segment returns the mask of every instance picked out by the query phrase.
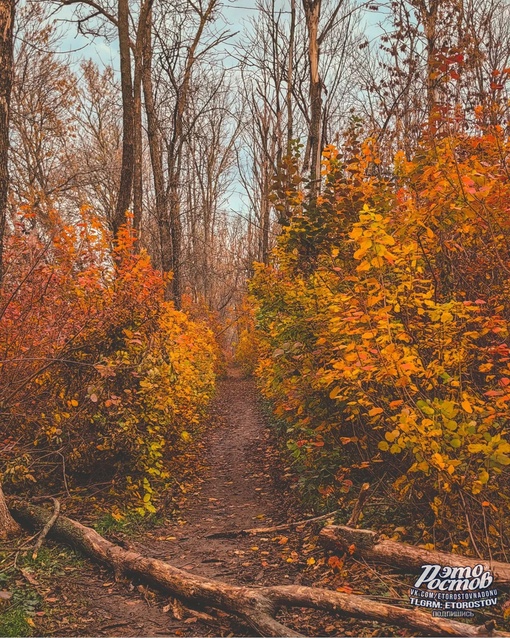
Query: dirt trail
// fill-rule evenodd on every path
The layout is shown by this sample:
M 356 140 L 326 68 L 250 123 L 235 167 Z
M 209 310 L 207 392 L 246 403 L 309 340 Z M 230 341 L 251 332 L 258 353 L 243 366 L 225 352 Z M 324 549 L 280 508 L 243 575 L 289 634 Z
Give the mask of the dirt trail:
M 207 435 L 207 449 L 206 463 L 208 467 L 201 489 L 191 500 L 181 515 L 186 524 L 173 530 L 177 540 L 160 548 L 160 557 L 171 559 L 177 567 L 190 569 L 205 576 L 222 577 L 232 574 L 232 561 L 236 561 L 241 543 L 236 539 L 209 539 L 203 538 L 212 533 L 275 524 L 284 521 L 286 516 L 286 497 L 275 483 L 275 453 L 259 407 L 253 382 L 232 374 L 229 378 L 219 384 L 218 397 L 213 407 L 213 418 L 221 424 Z
M 141 552 L 165 560 L 182 569 L 208 577 L 223 579 L 233 583 L 288 583 L 300 581 L 299 569 L 284 562 L 282 571 L 281 549 L 273 538 L 206 539 L 207 535 L 216 532 L 277 524 L 287 520 L 289 504 L 293 502 L 283 476 L 283 469 L 257 400 L 254 383 L 233 370 L 225 380 L 219 382 L 217 396 L 211 410 L 211 431 L 205 435 L 204 462 L 206 469 L 196 492 L 190 496 L 180 513 L 178 522 L 150 532 L 143 538 L 127 538 L 127 543 Z M 90 566 L 85 575 L 82 570 L 76 580 L 71 576 L 60 592 L 67 598 L 81 597 L 80 619 L 67 618 L 57 631 L 58 635 L 66 635 L 65 626 L 69 626 L 68 634 L 121 636 L 150 635 L 226 635 L 233 629 L 228 619 L 203 620 L 135 583 L 114 583 L 111 574 L 97 566 Z M 238 636 L 247 629 L 240 626 L 234 630 Z

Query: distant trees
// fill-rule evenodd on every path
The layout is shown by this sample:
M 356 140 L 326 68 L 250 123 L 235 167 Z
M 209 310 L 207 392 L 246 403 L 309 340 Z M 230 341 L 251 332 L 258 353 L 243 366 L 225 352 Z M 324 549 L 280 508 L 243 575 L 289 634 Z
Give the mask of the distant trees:
M 359 44 L 360 36 L 356 29 L 359 18 L 359 7 L 349 2 L 334 2 L 318 0 L 280 3 L 275 0 L 260 0 L 257 5 L 258 13 L 251 21 L 241 47 L 240 74 L 245 117 L 241 137 L 239 160 L 240 179 L 247 194 L 251 223 L 250 252 L 258 260 L 267 263 L 277 227 L 274 223 L 287 224 L 286 211 L 281 211 L 275 216 L 270 194 L 283 158 L 295 152 L 295 142 L 300 141 L 303 147 L 300 162 L 309 183 L 308 194 L 313 201 L 320 191 L 322 150 L 332 135 L 348 122 L 355 47 Z
M 159 199 L 158 224 L 160 235 L 161 264 L 164 271 L 173 273 L 170 292 L 173 300 L 180 307 L 182 297 L 183 275 L 183 240 L 182 199 L 183 195 L 182 172 L 187 143 L 196 132 L 197 112 L 193 113 L 192 101 L 198 104 L 201 98 L 197 77 L 200 73 L 197 69 L 202 61 L 206 62 L 208 54 L 229 36 L 227 32 L 217 34 L 209 30 L 209 25 L 214 22 L 218 0 L 201 1 L 197 3 L 189 2 L 180 5 L 177 12 L 175 6 L 161 6 L 158 22 L 154 29 L 159 64 L 155 72 L 162 96 L 152 114 L 160 131 L 162 143 L 151 149 L 151 158 L 161 179 L 160 165 L 166 164 L 162 183 L 156 187 L 165 193 Z M 214 95 L 205 99 L 204 108 L 208 107 Z M 146 95 L 149 89 L 146 85 Z M 164 151 L 164 161 L 161 155 Z

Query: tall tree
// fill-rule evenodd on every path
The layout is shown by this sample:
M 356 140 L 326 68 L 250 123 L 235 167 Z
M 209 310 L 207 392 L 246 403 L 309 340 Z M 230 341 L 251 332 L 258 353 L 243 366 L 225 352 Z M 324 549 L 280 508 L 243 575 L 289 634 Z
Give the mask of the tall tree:
M 309 170 L 310 178 L 310 197 L 312 201 L 316 197 L 320 190 L 322 152 L 325 140 L 325 132 L 327 123 L 326 112 L 323 103 L 323 93 L 329 88 L 330 93 L 333 87 L 326 87 L 325 79 L 321 74 L 321 49 L 324 45 L 326 40 L 346 18 L 350 17 L 352 13 L 344 0 L 339 0 L 329 7 L 327 2 L 325 7 L 330 9 L 321 26 L 321 14 L 323 7 L 323 0 L 302 0 L 307 30 L 307 47 L 309 78 L 309 124 L 307 146 L 305 157 L 305 170 Z M 343 67 L 343 59 L 342 48 L 345 53 L 345 44 L 350 40 L 351 34 L 347 33 L 337 40 L 336 46 L 331 47 L 331 51 L 338 59 L 335 65 L 338 71 Z M 334 84 L 338 85 L 339 76 L 337 71 L 333 80 Z
M 3 243 L 5 231 L 7 200 L 9 184 L 8 166 L 10 98 L 12 82 L 13 52 L 13 28 L 14 22 L 15 0 L 0 0 L 0 278 L 3 271 Z M 2 489 L 0 484 L 0 538 L 15 534 L 19 530 L 18 526 L 12 518 L 7 507 Z
M 118 13 L 117 22 L 120 58 L 120 70 L 123 113 L 123 127 L 122 160 L 120 183 L 113 222 L 113 229 L 115 236 L 120 227 L 125 221 L 125 215 L 130 206 L 132 198 L 135 158 L 134 104 L 129 25 L 129 7 L 128 0 L 118 0 Z
M 142 57 L 144 53 L 144 42 L 153 0 L 140 0 L 139 7 L 130 7 L 129 0 L 116 0 L 116 13 L 108 2 L 100 3 L 93 0 L 57 0 L 62 5 L 76 5 L 88 8 L 92 11 L 86 15 L 78 14 L 78 25 L 81 30 L 85 29 L 85 25 L 90 24 L 91 32 L 97 34 L 98 30 L 94 25 L 99 16 L 116 29 L 118 38 L 120 59 L 120 74 L 123 120 L 122 160 L 121 167 L 120 182 L 112 224 L 113 233 L 117 234 L 119 228 L 125 221 L 125 215 L 133 203 L 134 222 L 135 228 L 139 228 L 141 223 L 141 211 L 143 195 L 142 188 L 142 121 L 141 113 L 142 75 Z M 132 32 L 131 23 L 135 23 L 134 34 Z
M 9 143 L 9 125 L 10 107 L 13 67 L 13 40 L 14 22 L 15 0 L 0 0 L 0 7 L 0 281 L 2 276 L 3 268 L 2 260 L 7 208 L 7 201 L 9 185 L 8 163 Z
M 319 191 L 320 167 L 322 149 L 321 145 L 322 139 L 321 131 L 322 127 L 322 84 L 319 72 L 319 58 L 320 54 L 319 43 L 319 24 L 322 0 L 303 0 L 303 4 L 308 34 L 308 55 L 309 73 L 310 119 L 306 163 L 310 170 L 310 194 L 313 199 Z

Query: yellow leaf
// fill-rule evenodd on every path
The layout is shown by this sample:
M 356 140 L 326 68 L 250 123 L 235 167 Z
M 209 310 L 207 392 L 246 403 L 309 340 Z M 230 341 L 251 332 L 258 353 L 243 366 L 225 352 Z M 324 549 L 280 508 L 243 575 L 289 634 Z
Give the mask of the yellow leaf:
M 383 411 L 383 409 L 379 407 L 373 407 L 368 413 L 369 416 L 375 416 L 382 413 Z
M 470 403 L 466 400 L 463 400 L 461 404 L 463 409 L 467 412 L 471 414 L 473 411 L 473 409 Z
M 489 479 L 489 475 L 487 471 L 483 469 L 483 470 L 480 471 L 479 478 L 480 483 L 484 484 L 488 484 L 487 483 Z
M 330 399 L 334 399 L 337 397 L 341 390 L 341 388 L 337 386 L 332 390 L 331 391 L 329 395 Z
M 356 270 L 359 272 L 367 271 L 370 270 L 370 263 L 367 261 L 363 261 L 357 266 Z
M 435 453 L 431 457 L 435 464 L 439 466 L 442 470 L 445 466 L 445 463 L 441 454 L 437 453 Z
M 349 237 L 355 240 L 359 239 L 363 234 L 363 229 L 360 227 L 356 227 L 349 233 Z
M 372 240 L 368 238 L 364 238 L 360 243 L 360 248 L 365 250 L 365 251 L 369 249 L 372 245 Z

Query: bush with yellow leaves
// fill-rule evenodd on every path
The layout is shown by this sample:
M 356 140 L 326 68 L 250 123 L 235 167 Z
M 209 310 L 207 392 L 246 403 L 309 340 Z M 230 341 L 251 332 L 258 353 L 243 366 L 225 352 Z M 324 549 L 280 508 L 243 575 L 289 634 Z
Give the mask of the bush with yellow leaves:
M 260 267 L 252 283 L 261 356 L 258 373 L 263 394 L 274 403 L 276 414 L 288 422 L 287 444 L 300 470 L 304 489 L 328 499 L 341 497 L 359 480 L 390 481 L 400 499 L 412 505 L 417 520 L 433 517 L 435 527 L 469 544 L 465 518 L 458 515 L 461 507 L 472 517 L 470 534 L 498 537 L 508 502 L 507 490 L 510 461 L 510 352 L 508 341 L 510 326 L 510 224 L 508 215 L 510 143 L 501 130 L 495 129 L 475 135 L 459 135 L 425 143 L 414 160 L 396 156 L 392 174 L 384 174 L 371 139 L 342 156 L 333 146 L 326 149 L 324 163 L 325 189 L 316 202 L 307 204 L 293 194 L 293 219 L 283 232 L 271 267 Z

